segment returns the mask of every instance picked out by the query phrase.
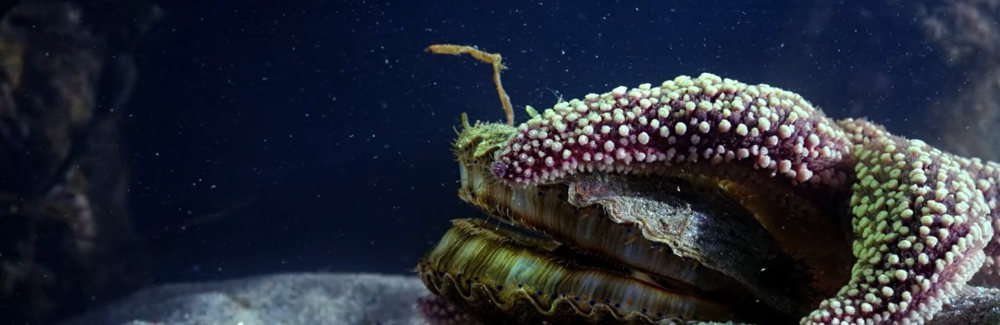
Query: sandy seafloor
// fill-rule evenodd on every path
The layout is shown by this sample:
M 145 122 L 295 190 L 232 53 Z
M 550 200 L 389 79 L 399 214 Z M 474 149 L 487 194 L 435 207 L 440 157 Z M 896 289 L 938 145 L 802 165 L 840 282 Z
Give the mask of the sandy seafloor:
M 262 276 L 214 282 L 166 285 L 143 290 L 117 302 L 61 324 L 70 325 L 267 325 L 409 325 L 425 324 L 414 308 L 418 298 L 429 293 L 415 276 L 354 273 L 295 273 Z M 930 325 L 1000 324 L 1000 289 L 986 290 L 971 290 L 968 295 L 948 306 Z

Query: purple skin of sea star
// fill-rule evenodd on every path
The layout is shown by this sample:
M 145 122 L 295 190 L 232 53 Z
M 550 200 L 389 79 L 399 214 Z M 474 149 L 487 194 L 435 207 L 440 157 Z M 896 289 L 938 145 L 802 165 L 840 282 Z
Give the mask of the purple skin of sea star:
M 858 120 L 832 121 L 797 94 L 764 85 L 749 85 L 703 73 L 699 78 L 679 77 L 656 87 L 646 84 L 630 90 L 621 86 L 606 94 L 589 94 L 584 99 L 560 103 L 519 126 L 518 131 L 495 156 L 493 174 L 515 187 L 561 181 L 574 173 L 605 172 L 632 173 L 665 173 L 678 166 L 697 166 L 695 170 L 726 178 L 738 173 L 793 183 L 805 190 L 847 191 L 852 194 L 850 207 L 854 237 L 853 252 L 857 260 L 849 283 L 802 320 L 802 324 L 920 324 L 930 320 L 953 295 L 978 272 L 989 281 L 998 279 L 1000 241 L 993 236 L 1000 226 L 996 216 L 998 164 L 950 155 L 919 141 L 895 137 L 874 124 Z
M 505 175 L 506 175 L 506 170 L 504 169 L 504 165 L 501 163 L 497 162 L 492 164 L 492 170 L 494 174 L 501 178 Z

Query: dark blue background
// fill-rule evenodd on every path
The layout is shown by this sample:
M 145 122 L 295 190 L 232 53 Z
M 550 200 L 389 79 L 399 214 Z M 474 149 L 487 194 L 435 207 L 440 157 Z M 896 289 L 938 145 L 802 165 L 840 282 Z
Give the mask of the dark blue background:
M 468 58 L 423 53 L 424 47 L 437 43 L 469 44 L 503 54 L 510 69 L 503 74 L 504 84 L 523 120 L 523 106 L 550 107 L 557 99 L 550 89 L 572 98 L 622 85 L 655 84 L 681 74 L 696 75 L 705 71 L 751 83 L 765 83 L 799 92 L 836 118 L 864 115 L 888 125 L 896 134 L 933 138 L 921 110 L 939 95 L 933 86 L 951 78 L 907 11 L 884 2 L 852 1 L 827 6 L 798 1 L 630 1 L 288 1 L 174 1 L 161 3 L 167 14 L 139 48 L 140 83 L 123 122 L 133 179 L 131 205 L 138 230 L 147 240 L 157 281 L 204 280 L 283 271 L 357 271 L 406 273 L 448 226 L 449 219 L 478 215 L 456 197 L 457 168 L 448 149 L 461 111 L 476 119 L 499 121 L 504 118 L 490 78 L 490 67 Z

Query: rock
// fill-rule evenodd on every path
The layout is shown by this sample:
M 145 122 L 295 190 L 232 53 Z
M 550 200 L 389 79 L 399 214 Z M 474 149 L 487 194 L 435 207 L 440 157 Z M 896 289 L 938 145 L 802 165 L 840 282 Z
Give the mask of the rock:
M 966 287 L 959 298 L 955 299 L 953 303 L 945 305 L 942 311 L 937 314 L 930 324 L 933 325 L 972 324 L 995 325 L 1000 324 L 1000 288 Z

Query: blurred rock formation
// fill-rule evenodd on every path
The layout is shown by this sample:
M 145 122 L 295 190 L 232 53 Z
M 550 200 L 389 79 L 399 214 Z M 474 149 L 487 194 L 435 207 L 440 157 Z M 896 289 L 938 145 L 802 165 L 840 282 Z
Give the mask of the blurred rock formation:
M 0 266 L 0 319 L 18 324 L 47 324 L 134 290 L 141 281 L 143 255 L 141 242 L 133 237 L 125 200 L 127 173 L 119 151 L 118 118 L 134 83 L 135 73 L 131 53 L 137 42 L 158 16 L 156 7 L 145 1 L 25 1 L 0 1 L 0 102 Z
M 952 85 L 941 88 L 934 105 L 929 108 L 931 125 L 939 128 L 939 146 L 962 155 L 973 156 L 996 161 L 1000 159 L 1000 134 L 992 130 L 1000 124 L 1000 28 L 997 24 L 1000 19 L 1000 0 L 936 0 L 907 3 L 922 26 L 928 42 L 938 50 L 941 59 L 956 71 L 955 80 L 941 80 Z

